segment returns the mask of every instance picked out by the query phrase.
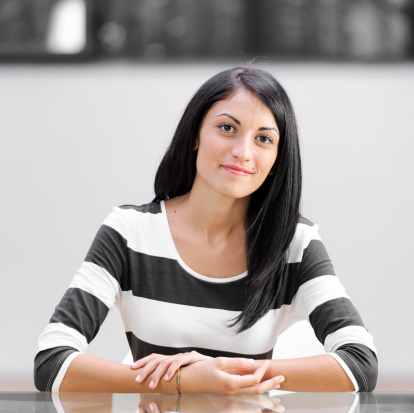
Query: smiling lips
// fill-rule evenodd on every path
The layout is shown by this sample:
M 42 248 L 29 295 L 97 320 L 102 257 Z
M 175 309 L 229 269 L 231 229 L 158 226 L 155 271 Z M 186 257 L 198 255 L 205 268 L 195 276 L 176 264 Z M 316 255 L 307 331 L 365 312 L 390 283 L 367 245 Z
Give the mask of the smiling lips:
M 249 170 L 235 165 L 224 164 L 223 163 L 222 168 L 228 172 L 238 176 L 250 176 L 253 172 Z

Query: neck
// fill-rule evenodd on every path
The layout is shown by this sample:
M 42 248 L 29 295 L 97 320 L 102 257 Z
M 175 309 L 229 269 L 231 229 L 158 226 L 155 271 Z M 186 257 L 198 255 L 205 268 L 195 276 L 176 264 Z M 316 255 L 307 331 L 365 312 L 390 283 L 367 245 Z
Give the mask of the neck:
M 245 221 L 250 200 L 250 197 L 241 198 L 239 199 L 223 196 L 215 192 L 207 194 L 203 191 L 198 191 L 194 185 L 193 189 L 188 193 L 182 196 L 172 200 L 172 208 L 176 209 L 180 213 L 181 217 L 185 217 L 185 222 L 202 236 L 206 238 L 209 244 L 213 244 L 233 235 L 244 235 L 245 231 Z

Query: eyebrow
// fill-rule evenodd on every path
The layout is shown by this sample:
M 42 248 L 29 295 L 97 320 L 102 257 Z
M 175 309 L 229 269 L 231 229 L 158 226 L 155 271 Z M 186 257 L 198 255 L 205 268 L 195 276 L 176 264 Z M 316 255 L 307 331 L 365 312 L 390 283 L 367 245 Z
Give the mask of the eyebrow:
M 231 115 L 227 113 L 222 113 L 218 115 L 215 117 L 222 116 L 226 116 L 230 118 L 239 125 L 241 125 L 241 123 L 238 119 Z M 273 127 L 261 127 L 257 130 L 263 131 L 261 130 L 273 130 L 277 132 L 278 134 L 280 133 L 278 129 Z
M 216 117 L 225 115 L 226 116 L 230 118 L 239 125 L 241 125 L 241 122 L 237 119 L 231 115 L 226 113 L 223 113 L 216 116 Z

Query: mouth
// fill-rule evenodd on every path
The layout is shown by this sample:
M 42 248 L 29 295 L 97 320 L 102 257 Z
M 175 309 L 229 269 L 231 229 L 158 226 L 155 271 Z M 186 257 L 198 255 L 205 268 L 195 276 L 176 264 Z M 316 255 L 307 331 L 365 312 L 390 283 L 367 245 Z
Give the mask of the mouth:
M 222 167 L 222 168 L 228 172 L 238 176 L 248 176 L 252 175 L 253 172 L 250 170 L 240 167 L 236 165 L 223 164 Z

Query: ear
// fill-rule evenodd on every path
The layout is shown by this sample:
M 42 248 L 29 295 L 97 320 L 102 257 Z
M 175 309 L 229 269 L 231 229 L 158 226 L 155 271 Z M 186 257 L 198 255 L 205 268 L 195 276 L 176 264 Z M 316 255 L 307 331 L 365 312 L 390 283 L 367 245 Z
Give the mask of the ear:
M 198 149 L 199 145 L 199 139 L 198 136 L 194 143 L 193 148 L 194 151 Z

